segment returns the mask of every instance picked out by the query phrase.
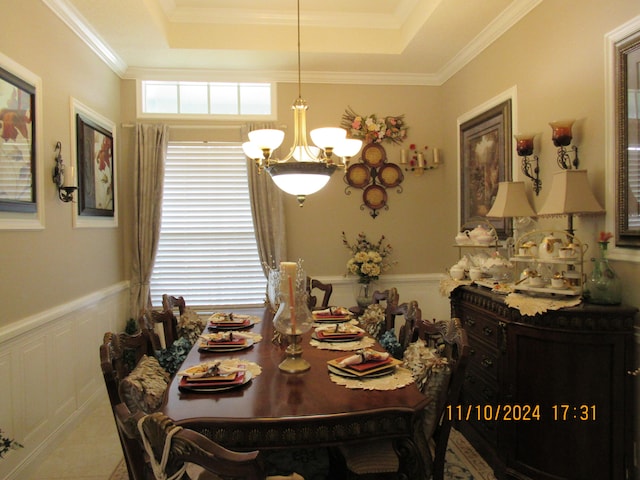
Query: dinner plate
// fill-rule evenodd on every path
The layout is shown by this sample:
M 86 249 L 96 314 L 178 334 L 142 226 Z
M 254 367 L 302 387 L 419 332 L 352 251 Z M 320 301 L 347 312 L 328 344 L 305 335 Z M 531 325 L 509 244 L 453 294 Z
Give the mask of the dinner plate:
M 356 378 L 360 379 L 371 378 L 376 378 L 386 376 L 392 374 L 395 370 L 395 365 L 389 365 L 387 369 L 382 370 L 378 370 L 363 375 L 350 372 L 346 370 L 341 369 L 330 364 L 328 364 L 328 368 L 329 372 L 342 377 L 349 378 Z
M 362 333 L 352 337 L 334 338 L 336 337 L 319 337 L 315 332 L 312 334 L 312 338 L 318 341 L 322 342 L 335 343 L 350 342 L 362 340 L 364 333 Z
M 319 323 L 343 323 L 351 320 L 351 315 L 333 316 L 317 316 L 314 314 L 312 315 L 314 322 Z
M 195 382 L 187 384 L 181 381 L 178 387 L 180 391 L 187 392 L 208 393 L 225 391 L 238 388 L 249 383 L 252 379 L 252 373 L 249 371 L 245 371 L 242 381 L 237 383 L 222 382 L 218 385 L 207 384 L 199 385 Z
M 225 343 L 217 344 L 215 343 L 207 345 L 199 344 L 198 350 L 201 352 L 215 353 L 234 352 L 244 350 L 249 348 L 253 346 L 255 340 L 246 338 L 244 344 L 223 344 Z
M 207 328 L 210 330 L 242 330 L 247 329 L 253 326 L 257 322 L 258 318 L 254 316 L 248 316 L 244 323 L 236 322 L 214 322 L 210 320 L 208 321 Z
M 396 366 L 401 364 L 401 361 L 390 356 L 387 360 L 380 362 L 375 362 L 380 364 L 378 365 L 373 365 L 365 369 L 358 369 L 358 365 L 342 366 L 338 363 L 340 359 L 334 359 L 327 362 L 327 364 L 330 370 L 337 370 L 349 375 L 360 378 L 366 377 L 370 377 L 379 373 L 385 372 L 387 374 L 394 370 Z M 366 362 L 370 364 L 374 362 Z M 365 367 L 365 365 L 361 365 L 361 367 Z

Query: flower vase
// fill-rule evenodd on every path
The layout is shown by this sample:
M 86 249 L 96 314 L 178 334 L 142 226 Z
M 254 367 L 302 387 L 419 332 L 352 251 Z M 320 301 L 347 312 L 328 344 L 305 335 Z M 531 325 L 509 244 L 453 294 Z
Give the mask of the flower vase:
M 607 252 L 608 242 L 598 242 L 600 249 L 600 257 L 591 259 L 594 263 L 591 275 L 587 282 L 587 297 L 589 302 L 594 304 L 613 305 L 621 303 L 621 293 L 622 287 L 620 279 L 610 265 L 607 256 Z
M 355 296 L 357 305 L 363 310 L 373 303 L 373 294 L 376 290 L 377 284 L 373 280 L 368 282 L 358 282 L 355 287 Z

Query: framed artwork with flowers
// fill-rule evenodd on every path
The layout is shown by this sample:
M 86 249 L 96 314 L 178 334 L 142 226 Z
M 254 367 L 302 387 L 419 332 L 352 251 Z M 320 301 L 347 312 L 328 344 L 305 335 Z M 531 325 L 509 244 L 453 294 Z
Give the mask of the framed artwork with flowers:
M 512 145 L 511 140 L 511 98 L 461 123 L 459 135 L 460 141 L 460 225 L 470 224 L 475 218 L 490 221 L 501 239 L 506 237 L 510 228 L 510 220 L 505 218 L 495 219 L 487 219 L 486 215 L 493 203 L 497 194 L 499 182 L 511 180 Z
M 78 176 L 78 195 L 76 217 L 76 226 L 82 227 L 111 226 L 117 226 L 117 216 L 115 190 L 115 126 L 112 122 L 77 102 L 73 102 L 72 112 L 75 136 L 75 153 Z

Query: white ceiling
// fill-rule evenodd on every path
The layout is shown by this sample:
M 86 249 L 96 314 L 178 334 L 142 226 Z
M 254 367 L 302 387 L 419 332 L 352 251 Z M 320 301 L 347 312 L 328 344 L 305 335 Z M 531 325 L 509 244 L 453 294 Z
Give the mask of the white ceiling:
M 214 71 L 217 79 L 264 81 L 297 81 L 297 2 L 293 0 L 42 0 L 71 28 L 93 48 L 116 73 L 124 78 L 190 79 L 209 78 Z M 301 69 L 303 81 L 352 83 L 440 85 L 543 0 L 300 0 Z

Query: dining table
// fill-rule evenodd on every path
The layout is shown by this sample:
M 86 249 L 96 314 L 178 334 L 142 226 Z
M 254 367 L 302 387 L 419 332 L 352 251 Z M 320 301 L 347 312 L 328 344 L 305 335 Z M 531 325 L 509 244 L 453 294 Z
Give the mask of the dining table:
M 428 448 L 422 427 L 425 407 L 431 401 L 412 383 L 396 389 L 374 390 L 346 387 L 330 379 L 327 362 L 350 353 L 316 348 L 309 343 L 313 329 L 302 336 L 303 357 L 311 366 L 306 372 L 288 373 L 280 370 L 279 365 L 285 357 L 285 347 L 273 341 L 273 314 L 268 307 L 260 308 L 238 308 L 226 310 L 237 315 L 249 315 L 259 319 L 245 330 L 261 335 L 262 339 L 245 350 L 221 353 L 201 352 L 197 341 L 185 359 L 180 370 L 218 359 L 237 359 L 259 365 L 261 372 L 247 383 L 232 389 L 210 392 L 190 392 L 179 388 L 181 378 L 179 374 L 172 379 L 161 411 L 182 427 L 193 429 L 227 448 L 234 450 L 269 450 L 304 447 L 334 447 L 344 444 L 366 445 L 369 441 L 390 440 L 399 456 L 400 471 L 412 479 L 426 478 L 423 454 Z M 382 347 L 376 342 L 374 348 L 383 352 Z

